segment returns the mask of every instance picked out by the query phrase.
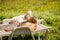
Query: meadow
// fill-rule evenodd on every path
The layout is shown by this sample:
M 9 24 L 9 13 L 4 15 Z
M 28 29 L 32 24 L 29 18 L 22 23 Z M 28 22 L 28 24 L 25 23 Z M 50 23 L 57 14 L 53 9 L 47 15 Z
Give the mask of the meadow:
M 60 0 L 0 0 L 0 24 L 1 24 L 3 19 L 9 18 L 13 18 L 12 17 L 20 15 L 25 13 L 26 10 L 31 10 L 33 14 L 34 15 L 39 19 L 44 19 L 43 24 L 49 27 L 49 26 L 52 27 L 50 31 L 49 32 L 47 39 L 48 40 L 60 40 Z M 43 36 L 44 35 L 41 35 L 41 39 Z M 36 36 L 35 35 L 35 37 L 36 37 Z

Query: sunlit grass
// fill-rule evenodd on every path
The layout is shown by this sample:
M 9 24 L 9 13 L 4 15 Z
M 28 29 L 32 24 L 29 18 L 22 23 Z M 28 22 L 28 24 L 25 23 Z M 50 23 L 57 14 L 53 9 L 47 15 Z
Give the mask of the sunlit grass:
M 52 27 L 49 33 L 47 40 L 60 40 L 60 31 L 59 33 L 60 29 L 60 1 L 58 0 L 44 0 L 46 1 L 42 0 L 2 0 L 4 1 L 0 0 L 0 23 L 2 23 L 2 20 L 6 18 L 12 18 L 12 17 L 20 15 L 25 13 L 26 10 L 31 10 L 33 12 L 33 16 L 34 15 L 39 19 L 44 19 L 43 24 L 47 26 L 51 26 Z

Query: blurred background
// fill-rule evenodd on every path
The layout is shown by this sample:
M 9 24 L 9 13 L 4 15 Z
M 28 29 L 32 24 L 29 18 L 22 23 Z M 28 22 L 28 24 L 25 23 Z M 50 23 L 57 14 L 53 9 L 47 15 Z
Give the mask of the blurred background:
M 33 14 L 34 15 L 39 19 L 44 19 L 43 24 L 47 26 L 51 26 L 52 27 L 48 35 L 48 36 L 47 40 L 60 40 L 60 0 L 0 0 L 0 23 L 2 23 L 2 20 L 6 18 L 11 18 L 15 16 L 17 16 L 23 14 L 28 10 L 31 10 Z M 43 34 L 41 37 L 42 39 Z

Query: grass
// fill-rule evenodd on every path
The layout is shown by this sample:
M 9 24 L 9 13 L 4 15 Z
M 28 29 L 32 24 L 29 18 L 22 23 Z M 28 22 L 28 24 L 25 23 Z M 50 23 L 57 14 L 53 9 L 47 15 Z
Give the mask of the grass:
M 38 19 L 44 19 L 44 20 L 43 24 L 47 26 L 51 26 L 52 27 L 49 33 L 47 40 L 60 40 L 60 0 L 0 0 L 0 23 L 2 23 L 2 20 L 6 18 L 12 18 L 12 17 L 20 15 L 25 13 L 26 10 L 32 10 L 33 14 L 33 15 L 37 16 Z M 43 37 L 42 35 L 41 38 Z M 36 35 L 36 37 L 37 37 L 37 36 Z

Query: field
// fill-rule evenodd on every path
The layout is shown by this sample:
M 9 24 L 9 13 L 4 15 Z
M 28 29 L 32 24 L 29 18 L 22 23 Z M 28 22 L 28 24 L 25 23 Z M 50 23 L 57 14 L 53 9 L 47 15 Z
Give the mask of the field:
M 52 27 L 48 35 L 48 36 L 47 40 L 60 40 L 60 0 L 0 0 L 0 23 L 2 23 L 2 20 L 6 18 L 12 18 L 12 17 L 20 15 L 25 13 L 26 10 L 31 10 L 33 12 L 33 16 L 34 15 L 39 19 L 44 19 L 43 24 L 49 27 L 49 26 Z M 41 38 L 43 36 L 42 34 Z

